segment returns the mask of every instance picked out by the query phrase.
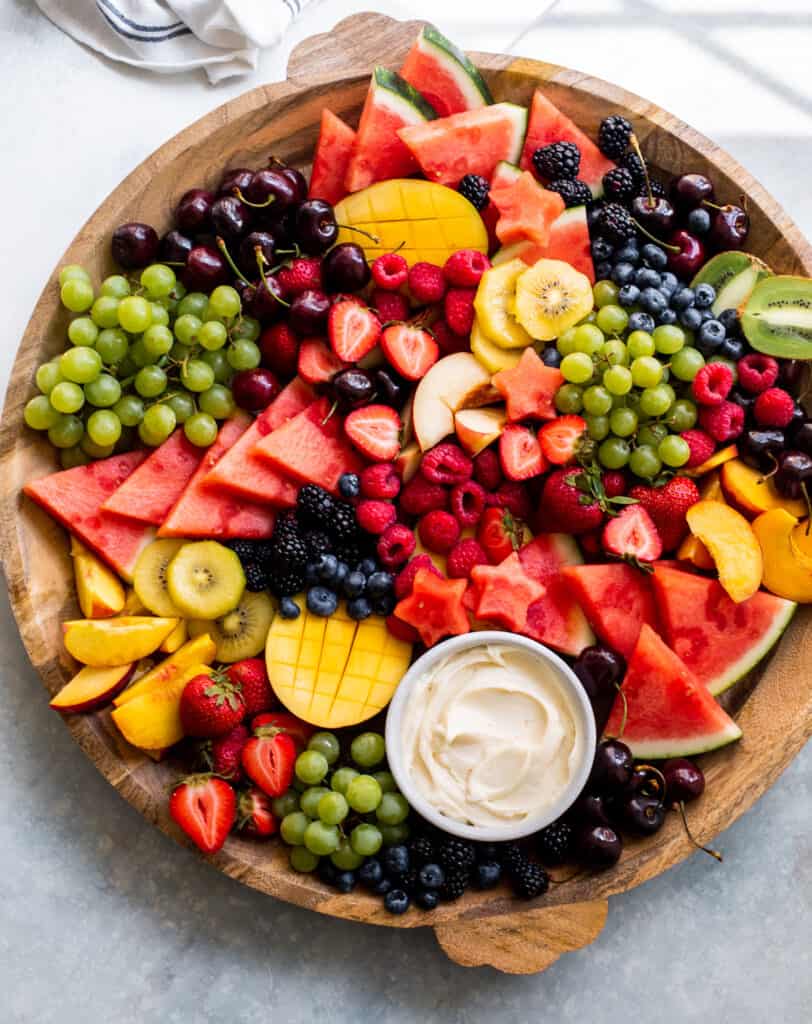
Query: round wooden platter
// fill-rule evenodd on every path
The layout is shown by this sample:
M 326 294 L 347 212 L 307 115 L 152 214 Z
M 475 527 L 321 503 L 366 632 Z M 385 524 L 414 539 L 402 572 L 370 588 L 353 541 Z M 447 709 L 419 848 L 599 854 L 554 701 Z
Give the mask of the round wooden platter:
M 420 25 L 362 13 L 300 44 L 290 57 L 287 81 L 254 89 L 213 111 L 162 146 L 121 183 L 77 235 L 61 262 L 81 262 L 96 278 L 110 272 L 108 239 L 116 224 L 137 219 L 167 229 L 176 199 L 189 187 L 215 184 L 224 166 L 260 166 L 272 153 L 303 168 L 308 165 L 324 105 L 355 124 L 375 62 L 398 68 Z M 467 966 L 488 964 L 508 973 L 533 973 L 547 968 L 563 953 L 593 942 L 605 922 L 609 897 L 654 877 L 694 852 L 674 814 L 659 834 L 645 841 L 630 842 L 615 870 L 554 885 L 545 897 L 525 905 L 501 890 L 485 894 L 471 893 L 429 915 L 417 912 L 398 918 L 384 913 L 380 901 L 360 893 L 337 895 L 312 878 L 287 870 L 282 844 L 263 845 L 233 837 L 211 861 L 219 870 L 261 891 L 322 913 L 378 925 L 434 928 L 440 945 L 453 960 Z M 24 481 L 54 470 L 53 450 L 23 426 L 22 409 L 32 392 L 35 368 L 63 348 L 67 318 L 58 301 L 57 268 L 43 291 L 21 343 L 10 380 L 0 438 L 0 544 L 12 605 L 29 657 L 51 693 L 56 692 L 75 668 L 61 646 L 60 621 L 78 615 L 65 535 L 40 509 L 21 497 Z M 666 172 L 705 171 L 712 177 L 723 200 L 746 194 L 752 225 L 749 247 L 779 272 L 812 275 L 812 249 L 777 203 L 727 154 L 664 110 L 615 86 L 556 65 L 478 53 L 474 57 L 498 99 L 528 104 L 536 85 L 593 137 L 603 116 L 620 110 L 632 119 L 650 164 Z M 741 815 L 774 782 L 812 732 L 812 693 L 808 669 L 812 647 L 812 612 L 800 610 L 766 669 L 735 687 L 725 699 L 745 733 L 742 741 L 702 760 L 708 780 L 706 795 L 690 809 L 691 825 L 699 841 L 708 842 Z M 166 789 L 179 769 L 170 763 L 156 763 L 124 743 L 105 712 L 65 719 L 75 739 L 109 781 L 151 822 L 180 842 L 185 841 L 167 814 Z

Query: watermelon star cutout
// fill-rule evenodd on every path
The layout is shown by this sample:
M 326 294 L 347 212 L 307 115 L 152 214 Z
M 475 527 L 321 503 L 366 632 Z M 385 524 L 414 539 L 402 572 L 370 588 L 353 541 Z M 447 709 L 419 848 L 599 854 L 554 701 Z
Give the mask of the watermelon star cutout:
M 469 620 L 463 605 L 463 598 L 468 583 L 465 579 L 451 580 L 439 577 L 427 569 L 420 569 L 416 574 L 411 594 L 399 602 L 393 614 L 418 630 L 422 642 L 429 647 L 444 637 L 459 635 L 469 631 Z
M 553 419 L 558 415 L 554 405 L 555 393 L 564 381 L 563 375 L 559 369 L 545 365 L 533 348 L 526 348 L 520 360 L 514 367 L 497 372 L 492 379 L 492 383 L 502 395 L 506 402 L 507 419 L 512 423 L 531 417 L 548 420 Z
M 481 620 L 487 620 L 513 632 L 522 633 L 526 627 L 528 607 L 545 594 L 545 586 L 525 574 L 518 553 L 514 552 L 496 566 L 477 565 L 471 572 L 472 581 L 478 590 L 476 617 Z

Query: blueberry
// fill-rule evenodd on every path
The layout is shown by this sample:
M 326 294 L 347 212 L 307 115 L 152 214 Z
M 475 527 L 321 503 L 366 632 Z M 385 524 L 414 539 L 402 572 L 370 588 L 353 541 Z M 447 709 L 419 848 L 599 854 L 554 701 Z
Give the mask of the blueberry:
M 637 264 L 640 258 L 640 253 L 636 243 L 628 243 L 624 246 L 615 252 L 614 257 L 615 263 L 626 262 Z
M 340 476 L 338 483 L 339 491 L 342 497 L 350 499 L 359 497 L 360 493 L 360 480 L 357 474 L 351 473 L 345 473 Z
M 332 862 L 330 858 L 326 857 L 320 860 L 318 867 L 318 874 L 321 880 L 326 884 L 330 886 L 334 886 L 339 872 L 335 865 Z
M 630 315 L 628 325 L 629 332 L 640 330 L 650 333 L 655 329 L 655 323 L 653 317 L 647 312 L 636 311 Z
M 307 606 L 309 611 L 318 616 L 323 617 L 327 617 L 331 615 L 337 610 L 338 600 L 336 593 L 323 586 L 313 586 L 307 592 Z
M 726 338 L 721 345 L 719 349 L 719 354 L 730 360 L 737 361 L 742 358 L 745 352 L 745 345 L 742 340 L 735 338 Z
M 646 312 L 656 315 L 666 309 L 667 305 L 667 301 L 664 295 L 655 287 L 647 287 L 642 291 L 640 299 L 640 304 Z
M 622 307 L 628 308 L 636 304 L 640 296 L 640 288 L 635 284 L 630 284 L 625 285 L 619 289 L 618 300 Z
M 667 308 L 658 313 L 656 319 L 658 325 L 674 325 L 677 321 L 677 315 L 671 308 Z
M 311 562 L 306 565 L 305 574 L 305 583 L 308 585 L 316 584 L 320 579 L 319 562 Z
M 361 866 L 358 873 L 359 880 L 365 887 L 370 887 L 380 882 L 383 877 L 383 868 L 380 861 L 374 857 L 368 857 Z
M 344 586 L 344 584 L 349 574 L 349 567 L 346 562 L 338 561 L 336 570 L 333 581 L 333 584 L 337 589 Z
M 726 333 L 725 329 L 722 323 L 718 320 L 711 318 L 703 323 L 700 328 L 698 338 L 701 343 L 713 349 L 717 347 L 725 339 Z
M 671 307 L 678 311 L 687 309 L 693 305 L 694 301 L 694 293 L 692 289 L 685 287 L 676 291 L 671 298 Z
M 664 270 L 667 265 L 667 254 L 660 246 L 650 243 L 642 246 L 641 253 L 642 259 L 645 265 L 657 271 Z
M 406 845 L 398 844 L 389 847 L 384 850 L 382 861 L 385 872 L 390 876 L 400 876 L 406 874 L 409 869 L 409 851 Z
M 367 581 L 367 591 L 370 597 L 375 598 L 381 597 L 387 594 L 392 590 L 393 584 L 393 576 L 387 572 L 381 571 L 376 571 L 371 574 Z
M 442 868 L 436 864 L 430 863 L 421 868 L 418 877 L 420 885 L 425 889 L 439 889 L 443 884 L 445 880 L 445 874 Z
M 555 368 L 559 367 L 563 357 L 558 351 L 555 345 L 549 345 L 541 352 L 541 358 L 543 363 L 548 366 Z
M 725 328 L 727 332 L 732 333 L 738 328 L 738 313 L 736 309 L 726 309 L 719 314 L 718 318 Z
M 394 611 L 397 601 L 391 592 L 377 598 L 372 601 L 372 609 L 375 614 L 385 617 L 391 615 Z
M 372 558 L 364 558 L 359 564 L 357 569 L 367 577 L 374 573 L 377 568 L 377 562 Z
M 681 325 L 688 330 L 694 331 L 698 330 L 702 323 L 702 316 L 700 311 L 692 306 L 682 310 L 679 314 L 678 318 Z
M 614 251 L 614 247 L 609 242 L 604 239 L 598 238 L 592 244 L 591 248 L 592 258 L 596 261 L 606 261 L 611 260 Z
M 494 861 L 486 861 L 476 865 L 474 873 L 474 882 L 477 888 L 483 890 L 495 887 L 499 882 L 501 878 L 501 868 L 500 864 Z
M 334 885 L 339 892 L 346 894 L 352 892 L 355 887 L 357 880 L 356 872 L 347 870 L 338 872 L 335 878 Z
M 349 598 L 356 598 L 363 594 L 366 586 L 366 578 L 363 573 L 359 572 L 358 570 L 354 570 L 347 575 L 343 582 L 344 595 Z
M 635 268 L 630 262 L 620 262 L 613 267 L 610 276 L 612 281 L 620 286 L 624 285 L 632 281 L 635 273 Z
M 436 908 L 439 902 L 439 895 L 435 890 L 418 889 L 415 894 L 414 898 L 417 905 L 426 910 L 432 910 Z
M 679 280 L 672 272 L 667 271 L 661 275 L 660 290 L 670 298 L 672 297 L 679 286 Z
M 280 599 L 280 614 L 283 619 L 296 619 L 300 614 L 301 610 L 299 605 L 290 597 L 287 596 Z
M 635 274 L 634 283 L 642 289 L 650 287 L 659 288 L 661 281 L 661 276 L 657 271 L 648 267 L 640 267 Z
M 325 582 L 331 582 L 335 580 L 338 566 L 338 558 L 333 554 L 322 554 L 318 562 L 318 566 L 319 578 Z
M 608 261 L 600 261 L 594 265 L 596 280 L 603 280 L 611 277 L 612 269 L 612 264 Z
M 400 915 L 404 913 L 409 909 L 410 901 L 408 894 L 403 889 L 392 889 L 384 896 L 384 907 L 388 912 L 396 915 Z
M 352 619 L 358 621 L 368 618 L 372 613 L 372 607 L 368 599 L 363 596 L 358 596 L 348 600 L 346 608 L 348 616 Z
M 382 876 L 379 881 L 370 887 L 371 892 L 377 895 L 386 895 L 393 887 L 393 882 L 388 878 Z
M 709 212 L 705 209 L 700 207 L 693 210 L 688 214 L 687 223 L 688 231 L 695 235 L 700 236 L 706 234 L 710 230 L 711 222 L 711 218 Z
M 695 293 L 694 303 L 697 308 L 702 309 L 707 309 L 712 305 L 716 298 L 716 290 L 709 284 L 703 283 L 696 286 Z

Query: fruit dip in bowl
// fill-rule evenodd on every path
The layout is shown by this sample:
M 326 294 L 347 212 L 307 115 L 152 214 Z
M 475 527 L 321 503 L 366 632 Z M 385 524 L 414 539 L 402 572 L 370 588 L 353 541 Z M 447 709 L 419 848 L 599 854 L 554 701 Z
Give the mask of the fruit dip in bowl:
M 575 675 L 559 657 L 535 641 L 502 631 L 483 631 L 454 638 L 432 648 L 414 663 L 398 687 L 387 718 L 386 738 L 390 767 L 399 787 L 416 811 L 443 830 L 472 840 L 505 841 L 534 833 L 559 817 L 574 801 L 585 784 L 592 763 L 596 739 L 594 717 L 584 689 Z

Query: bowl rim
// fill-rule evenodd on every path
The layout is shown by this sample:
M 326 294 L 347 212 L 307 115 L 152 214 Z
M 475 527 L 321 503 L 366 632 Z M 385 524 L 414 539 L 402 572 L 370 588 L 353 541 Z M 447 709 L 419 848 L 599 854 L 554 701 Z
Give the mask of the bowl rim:
M 389 769 L 410 806 L 423 818 L 444 831 L 461 838 L 482 842 L 506 842 L 525 838 L 555 821 L 571 807 L 586 785 L 593 763 L 597 740 L 594 713 L 583 685 L 571 667 L 556 653 L 545 645 L 522 635 L 500 630 L 480 630 L 447 639 L 428 649 L 410 665 L 397 688 L 387 711 L 385 738 Z M 557 679 L 571 701 L 578 720 L 576 725 L 585 735 L 581 760 L 558 798 L 541 811 L 513 825 L 497 826 L 475 826 L 454 820 L 441 813 L 415 784 L 404 763 L 401 722 L 418 681 L 434 666 L 448 657 L 463 651 L 496 644 L 522 649 L 537 656 L 553 669 Z

